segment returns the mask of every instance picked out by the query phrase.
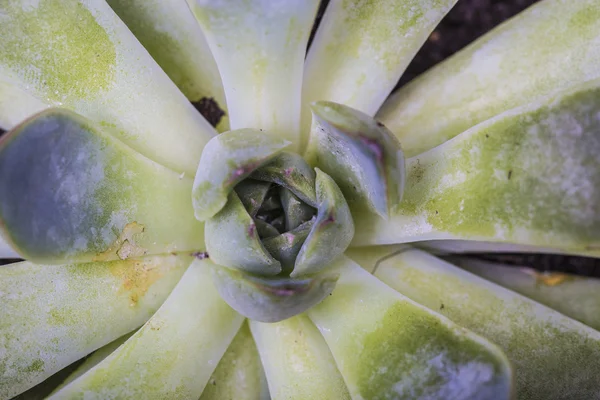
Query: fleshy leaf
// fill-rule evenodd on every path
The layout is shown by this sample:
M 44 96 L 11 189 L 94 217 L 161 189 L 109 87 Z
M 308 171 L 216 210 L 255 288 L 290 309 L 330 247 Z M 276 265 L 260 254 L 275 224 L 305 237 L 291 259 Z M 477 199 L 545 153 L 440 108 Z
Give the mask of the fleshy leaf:
M 156 0 L 106 0 L 111 7 L 175 84 L 191 102 L 196 103 L 203 99 L 213 99 L 222 110 L 226 109 L 225 97 L 219 72 L 207 42 L 194 16 L 185 0 L 171 0 L 167 2 Z M 228 129 L 228 122 L 226 118 L 222 118 L 217 126 L 220 132 Z
M 398 136 L 408 156 L 415 156 L 438 145 L 475 125 L 507 110 L 534 102 L 538 99 L 600 76 L 600 23 L 600 4 L 595 0 L 547 0 L 541 1 L 495 29 L 444 62 L 439 64 L 401 89 L 388 100 L 378 114 L 383 123 Z
M 71 109 L 107 129 L 118 138 L 144 155 L 180 173 L 184 172 L 192 176 L 197 166 L 201 149 L 214 134 L 214 130 L 199 114 L 147 52 L 124 24 L 105 2 L 70 0 L 23 2 L 19 0 L 6 0 L 0 6 L 2 18 L 3 36 L 0 42 L 0 80 L 20 88 L 47 105 Z M 0 109 L 8 114 L 23 114 L 18 108 L 25 106 L 29 112 L 34 104 L 17 102 Z
M 514 368 L 517 398 L 526 400 L 533 399 L 589 399 L 598 397 L 600 390 L 597 377 L 600 372 L 600 333 L 555 311 L 458 268 L 424 252 L 417 250 L 408 250 L 379 263 L 375 275 L 386 283 L 421 304 L 446 316 L 458 324 L 472 330 L 499 345 L 506 353 Z
M 269 130 L 293 142 L 295 146 L 299 144 L 300 108 L 302 75 L 307 42 L 319 2 L 318 0 L 251 0 L 242 2 L 237 0 L 188 0 L 191 9 L 201 25 L 216 61 L 223 81 L 230 118 L 231 129 L 249 128 Z
M 259 180 L 272 182 L 282 186 L 293 192 L 297 196 L 307 203 L 314 206 L 316 205 L 315 185 L 315 172 L 306 162 L 302 157 L 295 153 L 283 152 L 275 157 L 269 162 L 252 173 L 251 178 Z
M 246 179 L 235 186 L 235 191 L 239 197 L 248 213 L 251 217 L 255 217 L 261 206 L 271 186 L 272 183 L 256 181 L 250 179 Z
M 294 316 L 312 307 L 332 293 L 338 278 L 337 270 L 333 267 L 316 275 L 296 279 L 290 278 L 264 278 L 247 274 L 224 267 L 216 267 L 213 272 L 213 277 L 219 293 L 226 302 L 237 311 L 250 319 L 263 322 L 277 322 Z
M 261 360 L 266 372 L 271 398 L 276 399 L 297 400 L 314 399 L 350 399 L 350 396 L 329 349 L 321 334 L 311 321 L 304 315 L 300 315 L 272 324 L 268 324 L 252 321 L 250 326 L 260 354 Z
M 229 193 L 237 184 L 250 175 L 253 171 L 273 158 L 277 153 L 290 144 L 290 142 L 268 133 L 252 129 L 241 129 L 233 131 L 228 131 L 213 138 L 204 148 L 194 181 L 193 194 L 193 202 L 196 218 L 201 221 L 205 220 L 213 216 L 225 205 Z
M 593 81 L 535 104 L 509 111 L 474 127 L 440 146 L 407 161 L 407 182 L 403 200 L 396 214 L 388 222 L 365 215 L 354 215 L 356 225 L 362 228 L 357 231 L 353 244 L 358 245 L 395 243 L 435 239 L 463 239 L 534 246 L 578 253 L 597 252 L 600 245 L 600 213 L 597 205 L 600 201 L 600 120 L 597 116 L 600 111 L 600 81 Z
M 137 331 L 134 331 L 122 336 L 97 350 L 87 357 L 84 360 L 72 373 L 68 375 L 66 379 L 52 391 L 52 395 L 73 381 L 86 373 L 101 362 L 115 351 L 131 337 Z
M 265 375 L 257 349 L 248 325 L 244 323 L 225 353 L 205 387 L 200 400 L 222 400 L 226 399 L 237 400 L 270 400 L 269 392 Z
M 18 253 L 31 261 L 47 263 L 78 261 L 99 261 L 171 252 L 192 251 L 203 247 L 202 225 L 194 220 L 190 194 L 192 181 L 150 160 L 97 129 L 87 120 L 67 110 L 50 109 L 28 120 L 3 137 L 0 144 L 0 226 L 4 231 L 4 236 Z
M 512 266 L 504 266 L 500 264 L 462 257 L 453 257 L 452 261 L 468 271 L 525 296 L 556 310 L 595 329 L 600 331 L 600 279 L 572 275 L 559 272 L 539 272 L 529 268 Z
M 309 220 L 315 215 L 315 209 L 301 201 L 297 196 L 287 189 L 281 187 L 280 194 L 281 203 L 284 211 L 285 221 L 285 230 L 288 231 L 292 230 Z
M 308 315 L 323 335 L 343 376 L 352 397 L 368 399 L 383 398 L 473 399 L 509 399 L 511 389 L 511 372 L 509 364 L 499 349 L 485 340 L 454 324 L 447 319 L 415 303 L 387 286 L 346 258 L 334 293 L 320 304 L 308 311 Z
M 264 239 L 263 243 L 265 248 L 273 257 L 281 262 L 283 273 L 288 274 L 293 270 L 298 255 L 315 222 L 310 220 L 292 230 L 270 238 Z
M 243 322 L 243 318 L 223 302 L 214 288 L 210 278 L 210 262 L 197 260 L 188 269 L 165 303 L 147 323 L 118 349 L 92 369 L 57 392 L 51 399 L 73 398 L 93 395 L 98 398 L 199 398 L 212 373 Z
M 316 219 L 307 238 L 297 256 L 294 268 L 290 276 L 297 277 L 318 272 L 325 268 L 329 268 L 331 263 L 345 251 L 350 243 L 354 234 L 354 225 L 351 213 L 340 189 L 332 178 L 317 168 L 316 185 L 316 190 L 318 209 Z
M 0 398 L 9 398 L 33 386 L 63 368 L 122 335 L 140 326 L 155 312 L 178 282 L 191 261 L 191 257 L 169 255 L 119 261 L 66 265 L 39 265 L 23 262 L 0 267 L 0 382 Z
M 303 90 L 303 117 L 304 127 L 308 130 L 310 123 L 310 111 L 307 106 L 313 101 L 324 100 L 345 104 L 373 116 L 396 84 L 400 76 L 437 24 L 457 0 L 346 0 L 330 2 L 318 30 L 307 57 Z
M 220 265 L 262 275 L 277 275 L 281 270 L 281 265 L 262 245 L 256 225 L 252 218 L 248 214 L 236 193 L 231 191 L 226 205 L 213 217 L 205 222 L 205 241 L 207 250 L 213 262 Z
M 394 210 L 401 199 L 404 188 L 405 174 L 405 163 L 403 153 L 398 140 L 380 123 L 363 113 L 340 104 L 320 101 L 312 104 L 313 120 L 310 140 L 306 155 L 311 165 L 319 167 L 333 178 L 339 186 L 352 208 L 367 208 L 385 218 Z

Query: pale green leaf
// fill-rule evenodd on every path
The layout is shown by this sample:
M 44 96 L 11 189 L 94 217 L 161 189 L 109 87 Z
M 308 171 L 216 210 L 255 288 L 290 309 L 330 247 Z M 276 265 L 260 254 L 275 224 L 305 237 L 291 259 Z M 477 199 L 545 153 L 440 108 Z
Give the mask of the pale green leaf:
M 346 258 L 338 284 L 332 295 L 307 313 L 322 333 L 329 347 L 353 398 L 373 399 L 377 398 L 475 399 L 509 399 L 511 390 L 511 369 L 505 357 L 497 347 L 439 315 L 415 303 L 384 284 L 350 260 Z
M 231 129 L 249 128 L 269 130 L 293 142 L 296 147 L 299 143 L 300 109 L 303 67 L 307 42 L 319 0 L 250 0 L 246 1 L 230 0 L 187 0 L 202 28 L 215 58 L 223 81 L 230 119 Z
M 401 89 L 388 100 L 378 114 L 378 118 L 398 136 L 408 156 L 417 155 L 436 146 L 479 123 L 507 110 L 530 103 L 538 99 L 600 76 L 600 3 L 596 0 L 545 0 L 539 2 L 509 21 L 501 25 L 446 61 L 439 64 Z
M 57 392 L 51 399 L 77 398 L 81 397 L 103 399 L 109 398 L 188 399 L 198 399 L 221 358 L 243 322 L 243 317 L 234 311 L 221 300 L 210 279 L 210 264 L 208 260 L 201 261 L 197 260 L 188 269 L 165 303 L 145 325 L 113 353 L 89 371 Z
M 453 257 L 452 261 L 461 267 L 477 275 L 523 295 L 558 311 L 595 329 L 600 331 L 600 279 L 566 274 L 559 272 L 538 272 L 529 268 L 513 266 L 505 266 L 495 263 L 461 257 Z
M 597 205 L 600 200 L 600 97 L 600 81 L 596 80 L 536 103 L 509 111 L 476 126 L 438 147 L 407 161 L 407 182 L 403 200 L 396 214 L 387 222 L 365 214 L 355 216 L 355 224 L 361 227 L 356 233 L 353 245 L 384 244 L 437 239 L 463 239 L 516 244 L 583 254 L 598 251 L 600 244 L 600 213 Z
M 204 98 L 211 98 L 215 100 L 219 107 L 225 111 L 225 97 L 219 72 L 203 33 L 185 0 L 171 0 L 167 2 L 159 0 L 106 0 L 111 7 L 132 32 L 154 59 L 190 101 L 197 102 Z M 227 117 L 223 117 L 217 126 L 218 131 L 228 130 L 228 124 Z
M 118 261 L 68 265 L 39 265 L 23 262 L 0 267 L 0 361 L 0 398 L 9 398 L 33 386 L 63 368 L 122 335 L 140 326 L 155 312 L 178 282 L 192 258 L 168 255 Z
M 270 400 L 266 378 L 256 346 L 248 325 L 244 323 L 234 338 L 205 387 L 200 400 Z
M 457 0 L 337 0 L 329 3 L 307 57 L 305 69 L 303 89 L 303 127 L 306 134 L 310 126 L 310 111 L 308 107 L 311 102 L 321 100 L 331 101 L 347 105 L 372 116 L 379 108 L 396 84 L 400 76 L 431 32 L 446 13 Z
M 94 124 L 67 110 L 49 109 L 28 120 L 3 137 L 0 146 L 0 224 L 7 240 L 19 254 L 33 261 L 47 263 L 78 261 L 100 261 L 171 252 L 193 251 L 203 248 L 203 225 L 194 219 L 191 198 L 192 181 L 150 160 L 98 129 Z
M 19 256 L 17 252 L 3 239 L 1 235 L 0 236 L 0 259 L 5 258 L 19 258 Z
M 8 115 L 19 115 L 39 109 L 39 101 L 48 105 L 69 108 L 97 123 L 144 155 L 181 173 L 185 172 L 192 176 L 197 166 L 201 149 L 215 132 L 155 62 L 125 25 L 104 1 L 86 0 L 46 0 L 26 2 L 19 0 L 5 0 L 0 5 L 0 21 L 3 31 L 0 47 L 0 80 L 17 87 L 38 99 L 38 105 L 28 100 L 5 104 L 0 110 Z M 0 121 L 13 117 L 2 116 Z
M 472 330 L 499 345 L 505 352 L 514 367 L 517 397 L 524 400 L 533 399 L 591 399 L 600 396 L 598 377 L 600 370 L 600 333 L 555 311 L 454 266 L 422 251 L 409 249 L 379 263 L 375 275 L 393 288 L 421 304 L 446 316 L 456 323 Z
M 0 73 L 0 129 L 8 131 L 20 123 L 27 118 L 49 107 L 47 104 L 41 101 L 16 85 L 4 81 Z
M 299 315 L 280 322 L 269 324 L 252 321 L 250 325 L 266 373 L 271 398 L 275 400 L 337 399 L 342 400 L 351 398 L 328 347 L 321 334 L 306 315 Z

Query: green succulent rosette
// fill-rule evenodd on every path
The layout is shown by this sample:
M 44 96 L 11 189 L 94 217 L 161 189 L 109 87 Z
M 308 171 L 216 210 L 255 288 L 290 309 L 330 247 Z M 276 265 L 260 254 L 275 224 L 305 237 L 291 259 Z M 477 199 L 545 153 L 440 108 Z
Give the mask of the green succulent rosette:
M 0 267 L 0 399 L 510 399 L 591 399 L 600 396 L 599 280 L 475 262 L 459 253 L 485 250 L 563 253 L 598 257 L 600 245 L 600 117 L 600 7 L 596 1 L 543 0 L 388 97 L 407 64 L 456 0 L 330 1 L 307 53 L 307 42 L 320 1 L 143 0 L 8 0 L 0 3 L 0 129 L 7 132 L 0 138 L 0 257 L 26 259 Z M 224 117 L 210 125 L 192 106 L 199 101 L 213 102 Z

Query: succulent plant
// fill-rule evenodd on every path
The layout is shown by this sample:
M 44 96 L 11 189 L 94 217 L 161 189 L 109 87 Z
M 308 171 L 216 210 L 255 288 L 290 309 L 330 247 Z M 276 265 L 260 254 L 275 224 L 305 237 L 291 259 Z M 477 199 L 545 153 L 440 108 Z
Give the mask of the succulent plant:
M 30 0 L 0 1 L 0 128 L 7 131 L 0 141 L 0 257 L 27 259 L 0 267 L 0 398 L 47 396 L 53 399 L 204 399 L 591 399 L 600 397 L 600 319 L 599 280 L 560 274 L 549 275 L 455 258 L 457 266 L 435 255 L 444 252 L 514 250 L 600 256 L 600 5 L 597 0 L 543 0 L 388 97 L 410 60 L 456 0 L 331 0 L 307 53 L 307 45 L 319 0 Z M 198 102 L 217 104 L 214 128 L 192 106 Z

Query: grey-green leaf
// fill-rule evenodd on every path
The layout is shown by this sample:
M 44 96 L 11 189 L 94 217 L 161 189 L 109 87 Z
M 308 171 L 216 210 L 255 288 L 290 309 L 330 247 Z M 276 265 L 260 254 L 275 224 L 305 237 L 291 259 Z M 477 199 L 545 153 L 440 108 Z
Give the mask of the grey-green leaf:
M 316 189 L 317 194 L 318 210 L 316 219 L 309 235 L 298 254 L 293 272 L 291 273 L 291 277 L 298 277 L 307 274 L 311 274 L 329 267 L 331 263 L 347 249 L 354 235 L 354 224 L 350 210 L 341 191 L 332 178 L 317 168 Z
M 263 322 L 277 322 L 301 313 L 317 304 L 332 293 L 339 276 L 335 268 L 310 277 L 306 277 L 302 279 L 284 278 L 264 278 L 251 275 L 223 267 L 218 267 L 213 269 L 213 276 L 217 289 L 222 297 L 230 306 L 241 314 L 253 320 Z
M 341 188 L 351 207 L 367 208 L 385 218 L 393 211 L 402 198 L 405 176 L 404 156 L 398 141 L 384 126 L 369 116 L 359 111 L 337 103 L 320 101 L 312 104 L 313 122 L 306 157 L 313 166 L 317 166 L 331 176 Z
M 194 181 L 192 196 L 195 215 L 198 220 L 203 221 L 213 216 L 225 205 L 229 192 L 240 182 L 247 177 L 256 169 L 271 160 L 277 153 L 290 144 L 288 141 L 267 132 L 251 129 L 240 129 L 223 133 L 210 140 L 204 148 Z
M 246 210 L 235 192 L 230 192 L 226 205 L 213 217 L 207 220 L 205 224 L 205 242 L 207 250 L 212 261 L 220 265 L 262 275 L 275 275 L 281 272 L 281 264 L 268 253 L 262 245 L 256 225 Z

